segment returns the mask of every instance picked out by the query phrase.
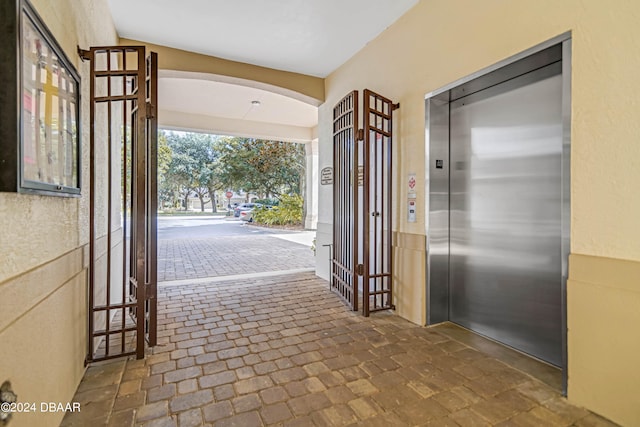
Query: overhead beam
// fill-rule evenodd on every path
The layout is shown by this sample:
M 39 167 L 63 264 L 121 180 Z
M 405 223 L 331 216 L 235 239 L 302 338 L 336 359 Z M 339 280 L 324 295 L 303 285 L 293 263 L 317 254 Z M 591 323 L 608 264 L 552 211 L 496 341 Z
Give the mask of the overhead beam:
M 317 106 L 324 102 L 324 79 L 317 77 L 228 60 L 220 58 L 173 48 L 129 39 L 121 38 L 120 45 L 144 45 L 150 50 L 158 53 L 158 63 L 159 69 L 181 72 L 196 73 L 212 76 L 215 80 L 249 86 L 267 90 L 297 99 L 306 103 Z
M 163 129 L 209 133 L 214 134 L 247 137 L 279 141 L 305 143 L 312 141 L 317 135 L 316 127 L 311 128 L 279 124 L 227 118 L 164 110 L 160 109 L 158 116 L 159 127 Z

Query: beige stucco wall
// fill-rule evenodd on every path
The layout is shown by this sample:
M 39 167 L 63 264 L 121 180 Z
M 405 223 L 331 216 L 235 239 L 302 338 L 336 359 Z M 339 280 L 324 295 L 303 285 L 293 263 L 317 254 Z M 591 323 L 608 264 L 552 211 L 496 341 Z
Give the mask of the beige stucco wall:
M 568 304 L 569 394 L 570 399 L 608 417 L 624 426 L 640 426 L 640 369 L 638 365 L 640 350 L 640 298 L 640 262 L 573 254 L 570 258 L 570 279 L 567 285 Z
M 394 229 L 400 235 L 425 235 L 425 182 L 420 179 L 417 190 L 418 222 L 407 223 L 405 179 L 410 172 L 425 177 L 424 95 L 445 85 L 568 31 L 572 32 L 573 47 L 572 74 L 573 95 L 572 99 L 571 234 L 571 253 L 640 263 L 640 199 L 637 195 L 640 178 L 640 105 L 637 101 L 640 85 L 636 72 L 640 67 L 640 2 L 629 0 L 606 2 L 591 0 L 484 0 L 422 0 L 413 9 L 326 79 L 326 101 L 319 110 L 319 168 L 331 165 L 331 109 L 349 90 L 369 88 L 402 104 L 396 115 L 396 196 L 394 203 L 396 222 Z M 582 266 L 571 268 L 569 287 L 569 399 L 625 425 L 639 425 L 640 382 L 629 372 L 638 372 L 636 355 L 640 353 L 637 312 L 640 280 L 631 274 L 613 282 L 603 275 L 598 283 L 572 279 Z M 415 262 L 396 263 L 396 285 L 403 299 L 397 301 L 398 313 L 417 323 L 424 323 L 425 297 L 425 248 L 399 248 L 394 252 L 397 258 L 415 257 Z M 318 247 L 330 242 L 330 228 L 332 207 L 330 186 L 319 186 L 319 204 Z M 318 260 L 318 272 L 327 276 L 325 253 Z M 601 336 L 624 344 L 609 348 L 600 341 Z M 601 321 L 585 321 L 596 317 Z
M 76 1 L 70 0 L 32 0 L 34 6 L 81 75 L 82 169 L 82 198 L 68 198 L 0 193 L 0 292 L 0 312 L 3 316 L 0 326 L 0 360 L 6 361 L 0 365 L 0 382 L 9 379 L 21 402 L 67 402 L 71 400 L 84 371 L 83 361 L 86 353 L 86 310 L 88 221 L 89 107 L 89 65 L 81 62 L 76 53 L 76 46 L 109 45 L 117 44 L 118 40 L 110 15 L 107 0 Z M 57 426 L 64 414 L 60 413 L 16 414 L 10 426 Z

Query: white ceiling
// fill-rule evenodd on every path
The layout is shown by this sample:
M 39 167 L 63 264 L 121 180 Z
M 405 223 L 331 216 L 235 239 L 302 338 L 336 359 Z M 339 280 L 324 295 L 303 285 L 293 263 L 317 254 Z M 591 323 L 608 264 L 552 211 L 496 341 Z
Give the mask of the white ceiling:
M 216 117 L 278 124 L 303 127 L 314 127 L 317 123 L 317 107 L 305 103 L 286 96 L 259 89 L 213 81 L 184 78 L 160 77 L 158 84 L 159 96 L 161 104 L 161 109 L 165 110 Z M 260 106 L 253 105 L 251 101 L 260 101 Z
M 321 77 L 327 76 L 383 31 L 419 0 L 108 0 L 119 37 L 181 49 L 245 63 Z M 255 84 L 215 81 L 218 77 L 160 70 L 159 89 L 159 125 L 167 128 L 285 140 L 302 141 L 312 140 L 317 124 L 317 107 L 288 97 L 257 88 Z M 250 104 L 253 100 L 261 101 L 260 107 Z
M 121 37 L 172 47 L 241 62 L 321 77 L 325 77 L 337 68 L 378 35 L 415 4 L 417 0 L 108 0 L 117 30 Z

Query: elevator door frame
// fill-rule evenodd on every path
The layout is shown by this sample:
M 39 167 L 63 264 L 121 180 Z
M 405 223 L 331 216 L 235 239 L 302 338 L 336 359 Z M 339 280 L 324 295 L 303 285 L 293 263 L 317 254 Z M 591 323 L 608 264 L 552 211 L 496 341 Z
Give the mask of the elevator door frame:
M 449 143 L 449 105 L 452 100 L 473 92 L 489 87 L 505 80 L 535 69 L 531 65 L 540 61 L 551 60 L 545 57 L 555 45 L 560 47 L 562 63 L 562 138 L 561 185 L 562 189 L 561 230 L 561 269 L 562 391 L 566 396 L 567 384 L 567 334 L 566 311 L 566 285 L 568 274 L 568 258 L 570 251 L 570 220 L 571 86 L 571 33 L 568 32 L 511 57 L 430 93 L 425 96 L 426 129 L 425 130 L 426 152 L 425 166 L 426 191 L 425 198 L 426 202 L 427 270 L 426 284 L 427 306 L 427 324 L 432 325 L 450 320 L 449 315 Z

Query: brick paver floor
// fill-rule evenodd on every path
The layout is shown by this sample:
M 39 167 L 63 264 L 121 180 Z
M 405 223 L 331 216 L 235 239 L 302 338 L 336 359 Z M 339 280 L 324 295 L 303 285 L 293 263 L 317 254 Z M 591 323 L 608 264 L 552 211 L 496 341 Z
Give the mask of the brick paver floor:
M 190 279 L 298 269 L 315 267 L 315 258 L 310 246 L 292 242 L 267 235 L 257 235 L 255 236 L 233 236 L 209 237 L 205 239 L 161 239 L 158 243 L 158 282 Z
M 569 404 L 557 391 L 525 373 L 463 343 L 436 328 L 419 327 L 390 313 L 378 313 L 368 318 L 349 311 L 329 289 L 326 282 L 310 273 L 205 285 L 166 286 L 159 289 L 159 343 L 144 360 L 128 360 L 99 364 L 89 367 L 74 399 L 81 404 L 81 412 L 67 414 L 62 426 L 108 425 L 113 426 L 253 426 L 272 425 L 295 426 L 486 426 L 608 426 L 613 424 L 581 408 Z

